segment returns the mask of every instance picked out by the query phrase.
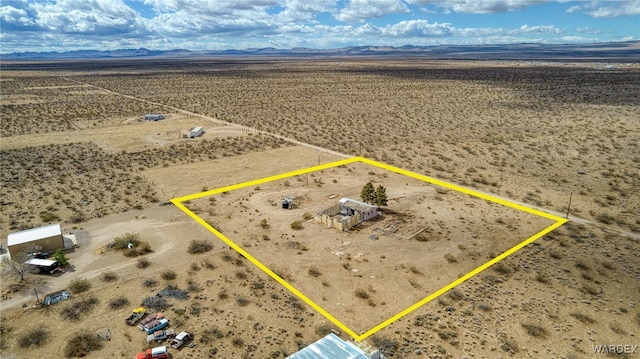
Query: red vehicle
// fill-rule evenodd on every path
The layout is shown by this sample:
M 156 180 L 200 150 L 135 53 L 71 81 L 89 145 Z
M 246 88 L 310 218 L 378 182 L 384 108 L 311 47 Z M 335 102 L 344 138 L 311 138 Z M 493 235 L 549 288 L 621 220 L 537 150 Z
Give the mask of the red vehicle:
M 147 349 L 146 352 L 141 352 L 136 355 L 136 359 L 167 359 L 168 357 L 168 350 L 166 346 L 160 346 L 162 347 L 158 347 Z

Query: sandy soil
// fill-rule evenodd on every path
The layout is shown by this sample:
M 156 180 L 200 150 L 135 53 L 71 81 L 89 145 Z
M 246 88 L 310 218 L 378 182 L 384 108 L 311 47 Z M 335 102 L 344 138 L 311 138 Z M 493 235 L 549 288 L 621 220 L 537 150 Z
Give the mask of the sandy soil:
M 571 222 L 368 338 L 362 345 L 381 347 L 390 358 L 501 357 L 593 358 L 593 344 L 637 345 L 640 323 L 639 202 L 640 172 L 636 148 L 639 141 L 638 68 L 631 66 L 608 72 L 587 67 L 397 61 L 283 61 L 256 63 L 202 61 L 191 65 L 176 63 L 174 71 L 114 66 L 96 71 L 2 71 L 2 241 L 9 232 L 54 221 L 79 234 L 79 248 L 69 256 L 73 268 L 49 281 L 51 291 L 66 288 L 73 278 L 87 278 L 93 285 L 89 293 L 49 308 L 23 311 L 20 306 L 34 298 L 16 293 L 2 303 L 1 357 L 64 357 L 64 347 L 75 334 L 109 327 L 114 338 L 88 357 L 130 357 L 146 346 L 143 333 L 122 323 L 131 309 L 169 284 L 190 291 L 188 300 L 171 299 L 166 313 L 175 329 L 194 331 L 197 346 L 173 352 L 173 357 L 285 357 L 329 332 L 332 324 L 174 207 L 159 205 L 170 198 L 341 159 L 327 150 L 370 157 L 407 169 L 460 183 L 557 213 L 564 213 L 572 191 Z M 549 224 L 545 220 L 359 165 L 328 170 L 310 177 L 270 183 L 192 202 L 189 206 L 253 256 L 268 265 L 350 327 L 361 332 Z M 382 219 L 342 234 L 308 221 L 296 232 L 289 224 L 323 208 L 340 196 L 355 196 L 368 179 L 384 185 L 393 199 Z M 136 233 L 151 245 L 149 268 L 137 269 L 136 261 L 104 247 L 123 233 Z M 61 311 L 95 296 L 99 302 L 78 321 L 62 320 Z M 210 239 L 214 250 L 200 255 L 188 255 L 186 248 L 192 239 Z M 18 343 L 35 328 L 43 328 L 49 338 L 33 346 L 21 347 Z M 199 124 L 207 129 L 202 139 L 180 139 L 179 133 Z M 298 197 L 299 208 L 286 212 L 277 206 L 283 196 Z M 267 131 L 328 149 L 320 151 L 270 136 Z M 151 123 L 138 120 L 144 113 L 167 113 L 168 120 Z M 406 238 L 426 227 L 427 242 Z M 125 297 L 130 304 L 111 310 L 109 303 Z M 101 281 L 104 271 L 116 273 L 116 282 Z M 166 269 L 177 272 L 176 280 L 160 279 Z M 355 296 L 357 288 L 368 292 L 369 300 Z M 13 282 L 3 273 L 2 289 Z M 143 286 L 151 278 L 158 284 Z

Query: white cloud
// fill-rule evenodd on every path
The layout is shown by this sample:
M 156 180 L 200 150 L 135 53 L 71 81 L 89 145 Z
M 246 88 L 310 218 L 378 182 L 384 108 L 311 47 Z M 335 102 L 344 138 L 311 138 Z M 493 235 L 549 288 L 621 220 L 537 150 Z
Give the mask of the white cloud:
M 433 5 L 443 9 L 443 11 L 451 11 L 459 13 L 485 14 L 505 12 L 523 9 L 530 6 L 542 4 L 547 2 L 550 0 L 446 0 L 405 0 L 409 3 L 420 6 Z
M 608 0 L 592 0 L 594 1 L 573 6 L 566 10 L 567 13 L 581 12 L 589 16 L 596 18 L 609 18 L 623 16 L 631 16 L 640 15 L 640 1 L 636 0 L 618 0 L 614 1 Z
M 346 7 L 342 8 L 335 16 L 335 18 L 341 21 L 351 23 L 362 21 L 368 19 L 382 17 L 389 14 L 400 13 L 404 13 L 409 10 L 401 0 L 350 0 Z

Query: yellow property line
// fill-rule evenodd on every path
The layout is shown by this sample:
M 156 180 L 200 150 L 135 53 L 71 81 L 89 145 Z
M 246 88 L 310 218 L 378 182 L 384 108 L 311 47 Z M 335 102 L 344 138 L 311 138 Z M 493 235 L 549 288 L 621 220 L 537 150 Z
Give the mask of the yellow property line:
M 357 341 L 363 340 L 397 320 L 412 312 L 420 307 L 464 282 L 560 226 L 566 223 L 566 219 L 535 209 L 468 188 L 405 170 L 389 165 L 361 157 L 350 158 L 277 175 L 180 197 L 170 200 L 180 209 L 275 280 L 282 285 Z M 530 237 L 442 288 L 362 334 L 358 334 L 322 308 L 239 246 L 183 205 L 184 202 L 216 194 L 252 186 L 340 166 L 356 162 L 360 162 L 416 179 L 463 193 L 555 221 L 555 223 Z

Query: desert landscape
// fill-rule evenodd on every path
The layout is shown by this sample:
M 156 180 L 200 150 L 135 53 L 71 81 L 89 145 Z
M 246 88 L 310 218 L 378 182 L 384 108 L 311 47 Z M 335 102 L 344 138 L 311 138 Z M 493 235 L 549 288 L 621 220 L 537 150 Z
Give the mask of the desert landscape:
M 171 351 L 173 358 L 283 358 L 334 330 L 346 340 L 349 336 L 168 201 L 175 198 L 351 157 L 360 156 L 474 189 L 562 217 L 568 216 L 569 222 L 441 296 L 383 328 L 360 343 L 365 348 L 380 348 L 388 358 L 583 358 L 596 356 L 596 345 L 638 346 L 640 327 L 640 102 L 640 65 L 619 63 L 612 69 L 597 63 L 490 62 L 355 57 L 315 59 L 242 59 L 136 60 L 1 64 L 1 228 L 3 249 L 9 233 L 50 223 L 61 223 L 65 232 L 75 233 L 79 244 L 67 255 L 71 266 L 56 276 L 29 275 L 23 284 L 3 272 L 1 290 L 11 294 L 1 302 L 0 357 L 9 358 L 77 356 L 78 338 L 90 337 L 93 345 L 86 357 L 131 357 L 148 345 L 142 332 L 123 323 L 133 308 L 144 303 L 165 313 L 173 329 L 194 333 L 194 346 Z M 361 164 L 354 164 L 204 197 L 187 203 L 187 207 L 356 332 L 364 332 L 551 224 L 547 219 Z M 365 182 L 386 186 L 389 199 L 379 218 L 343 233 L 323 226 L 312 217 L 342 197 L 358 198 Z M 112 245 L 118 238 L 132 238 L 147 243 L 151 252 L 129 258 Z M 48 307 L 35 307 L 35 293 L 72 289 L 74 298 Z M 204 136 L 184 139 L 183 133 L 194 126 L 204 127 Z M 112 332 L 111 341 L 95 341 L 96 331 L 106 327 Z M 279 206 L 284 197 L 294 197 L 295 208 L 287 211 Z M 144 121 L 147 113 L 164 113 L 164 121 Z

